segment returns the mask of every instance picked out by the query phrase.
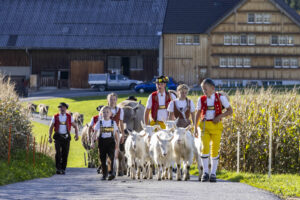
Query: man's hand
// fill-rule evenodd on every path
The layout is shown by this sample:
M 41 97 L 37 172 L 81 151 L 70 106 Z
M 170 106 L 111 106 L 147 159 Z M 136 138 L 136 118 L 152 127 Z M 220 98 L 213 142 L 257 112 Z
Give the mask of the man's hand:
M 75 134 L 75 138 L 74 136 L 75 140 L 76 141 L 77 141 L 79 137 L 78 138 L 78 134 Z
M 212 120 L 214 121 L 212 122 L 217 123 L 221 121 L 221 116 L 219 115 Z
M 198 137 L 199 133 L 198 135 L 198 129 L 196 127 L 194 131 L 194 135 L 197 139 Z
M 48 140 L 50 144 L 51 142 L 52 144 L 52 139 L 50 135 Z

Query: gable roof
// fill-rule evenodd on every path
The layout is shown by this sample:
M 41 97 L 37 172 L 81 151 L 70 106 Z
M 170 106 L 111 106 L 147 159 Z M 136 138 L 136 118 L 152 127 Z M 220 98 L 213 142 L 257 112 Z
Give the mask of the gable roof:
M 0 48 L 64 48 L 68 49 L 72 48 L 85 49 L 158 49 L 160 37 L 158 33 L 162 31 L 165 14 L 165 10 L 167 5 L 167 0 L 76 0 L 0 0 Z
M 163 30 L 163 33 L 204 33 L 215 23 L 219 20 L 226 14 L 232 10 L 241 0 L 169 0 L 167 8 L 166 13 Z
M 191 33 L 189 34 L 198 33 L 205 33 L 209 32 L 219 23 L 236 9 L 248 0 L 187 0 L 183 1 L 179 0 L 169 0 L 168 7 L 167 5 L 166 15 L 164 23 L 163 33 Z M 300 26 L 300 15 L 293 9 L 282 0 L 269 0 L 273 3 L 282 11 L 296 23 Z

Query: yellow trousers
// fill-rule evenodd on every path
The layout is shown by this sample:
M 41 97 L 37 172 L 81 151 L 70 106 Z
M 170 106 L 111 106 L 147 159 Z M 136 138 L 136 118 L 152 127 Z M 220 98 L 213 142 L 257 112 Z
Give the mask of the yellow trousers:
M 210 153 L 211 157 L 214 158 L 218 156 L 220 147 L 220 142 L 223 129 L 223 125 L 222 122 L 216 123 L 211 122 L 213 121 L 206 121 L 205 124 L 205 129 L 204 126 L 204 122 L 200 122 L 201 135 L 202 147 L 202 154 L 207 155 Z M 210 143 L 211 145 L 211 153 L 210 150 Z
M 160 129 L 166 129 L 166 126 L 163 121 L 150 121 L 150 124 L 151 126 L 158 125 L 162 128 Z

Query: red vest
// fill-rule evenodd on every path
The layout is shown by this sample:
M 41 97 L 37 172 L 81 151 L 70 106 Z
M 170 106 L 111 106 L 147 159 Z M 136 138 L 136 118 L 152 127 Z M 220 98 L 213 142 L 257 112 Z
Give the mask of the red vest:
M 217 116 L 221 114 L 222 114 L 222 104 L 220 98 L 221 94 L 219 93 L 215 93 L 215 99 L 214 106 L 215 112 L 215 116 Z M 206 112 L 208 108 L 207 105 L 207 96 L 205 95 L 203 96 L 201 96 L 201 120 L 203 121 L 205 117 Z
M 156 91 L 152 93 L 152 100 L 151 115 L 153 120 L 156 121 L 157 121 L 157 113 L 159 108 L 158 91 Z M 171 100 L 171 97 L 169 92 L 166 92 L 165 104 L 165 108 L 166 110 Z
M 99 119 L 99 115 L 97 115 L 93 117 L 93 130 L 95 126 Z
M 113 117 L 112 115 L 111 119 L 116 122 L 117 125 L 119 125 L 120 118 L 121 108 L 115 107 L 117 108 L 117 112 Z
M 59 119 L 59 113 L 55 115 L 54 116 L 55 121 L 54 125 L 54 129 L 57 134 L 59 131 L 60 122 Z M 71 115 L 67 113 L 66 114 L 67 118 L 66 120 L 66 124 L 65 124 L 67 127 L 67 131 L 70 132 L 71 128 Z

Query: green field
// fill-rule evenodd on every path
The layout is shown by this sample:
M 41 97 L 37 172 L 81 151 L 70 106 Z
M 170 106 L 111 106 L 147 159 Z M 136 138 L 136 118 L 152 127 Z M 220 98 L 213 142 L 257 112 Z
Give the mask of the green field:
M 26 152 L 24 151 L 18 151 L 16 152 L 12 152 L 11 163 L 9 164 L 8 165 L 7 160 L 0 160 L 0 185 L 4 185 L 17 182 L 28 180 L 36 178 L 42 178 L 49 177 L 55 174 L 55 164 L 53 160 L 49 157 L 39 153 L 36 154 L 35 158 L 36 160 L 35 167 L 33 167 L 33 156 L 32 152 L 30 152 L 28 162 L 26 160 Z
M 82 145 L 81 142 L 81 138 L 80 136 L 78 141 L 75 141 L 74 136 L 73 134 L 70 146 L 70 150 L 69 154 L 67 167 L 85 167 L 84 158 L 84 154 L 85 150 Z M 46 126 L 46 125 L 34 122 L 32 122 L 33 126 L 33 134 L 36 138 L 36 140 L 39 144 L 41 140 L 41 137 L 46 137 L 48 140 L 48 134 L 49 126 Z M 53 148 L 54 150 L 54 141 L 51 145 Z

